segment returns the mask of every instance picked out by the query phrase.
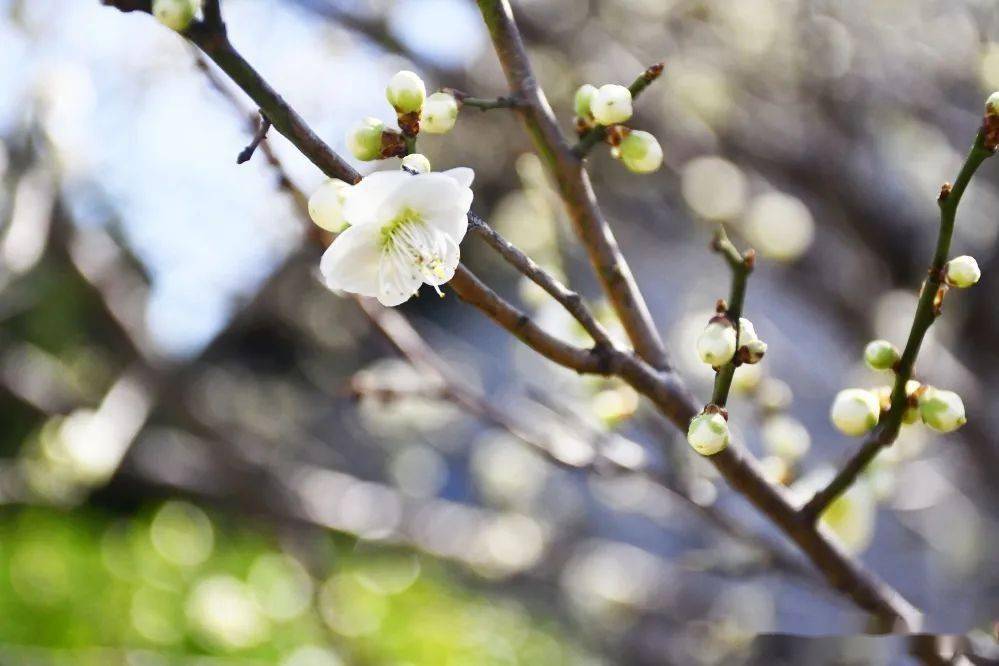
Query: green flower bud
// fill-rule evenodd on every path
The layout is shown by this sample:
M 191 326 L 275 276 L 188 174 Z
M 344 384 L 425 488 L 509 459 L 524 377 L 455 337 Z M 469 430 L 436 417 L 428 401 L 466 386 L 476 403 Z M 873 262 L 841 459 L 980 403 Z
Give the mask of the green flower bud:
M 965 408 L 959 395 L 953 392 L 930 387 L 919 397 L 919 409 L 921 418 L 926 425 L 939 432 L 946 433 L 952 432 L 966 423 Z
M 835 398 L 830 411 L 830 419 L 838 430 L 849 436 L 859 436 L 868 432 L 876 426 L 879 420 L 881 410 L 878 398 L 871 391 L 853 388 L 840 391 Z
M 655 136 L 648 132 L 633 130 L 623 139 L 618 147 L 620 158 L 626 167 L 632 172 L 642 174 L 654 172 L 661 166 L 663 159 L 663 152 L 661 146 Z
M 698 453 L 705 456 L 713 455 L 726 448 L 730 440 L 730 435 L 727 422 L 721 414 L 715 413 L 711 414 L 703 413 L 692 419 L 688 429 L 687 439 L 691 447 Z
M 624 122 L 631 118 L 633 113 L 632 104 L 632 95 L 629 89 L 623 86 L 614 84 L 608 84 L 600 87 L 592 99 L 590 104 L 591 112 L 596 121 L 603 125 L 610 125 Z
M 450 93 L 437 92 L 427 98 L 422 108 L 420 126 L 422 131 L 432 134 L 443 134 L 449 132 L 455 125 L 458 113 L 458 107 L 456 99 Z
M 197 4 L 195 0 L 155 0 L 152 4 L 152 13 L 162 24 L 175 31 L 180 32 L 186 30 L 194 19 L 197 9 Z
M 947 284 L 954 287 L 965 288 L 972 286 L 980 280 L 981 272 L 978 263 L 973 257 L 967 255 L 963 255 L 949 260 L 945 266 L 945 275 Z
M 734 328 L 726 319 L 713 319 L 697 339 L 697 351 L 702 361 L 714 367 L 719 367 L 729 362 L 734 356 L 736 349 L 736 332 Z
M 403 157 L 400 167 L 417 174 L 424 174 L 431 172 L 431 164 L 427 157 L 421 154 L 415 153 Z
M 341 180 L 330 178 L 317 188 L 308 201 L 308 209 L 311 219 L 317 226 L 334 233 L 338 233 L 347 227 L 348 223 L 343 217 L 343 205 L 346 198 L 351 189 L 351 185 Z
M 382 143 L 382 133 L 386 130 L 383 122 L 375 118 L 367 117 L 349 131 L 346 140 L 348 148 L 355 158 L 364 161 L 371 161 L 381 157 Z
M 892 368 L 899 360 L 901 356 L 899 351 L 893 344 L 886 340 L 879 339 L 871 342 L 865 347 L 864 356 L 865 363 L 871 368 L 875 370 L 887 370 Z
M 588 119 L 592 118 L 591 105 L 593 99 L 597 92 L 597 88 L 591 84 L 584 84 L 577 89 L 574 99 L 574 110 L 577 117 Z
M 386 90 L 386 96 L 389 102 L 398 113 L 408 113 L 420 111 L 426 97 L 426 88 L 422 79 L 415 73 L 407 70 L 403 70 L 396 73 L 390 80 Z

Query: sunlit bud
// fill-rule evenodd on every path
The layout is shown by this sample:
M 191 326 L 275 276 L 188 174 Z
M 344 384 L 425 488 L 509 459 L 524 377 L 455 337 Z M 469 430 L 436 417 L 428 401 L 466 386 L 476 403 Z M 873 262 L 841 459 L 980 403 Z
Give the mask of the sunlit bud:
M 978 263 L 973 257 L 967 255 L 963 255 L 949 260 L 945 266 L 946 283 L 954 287 L 963 288 L 970 287 L 978 282 L 981 276 L 981 272 Z
M 699 454 L 707 456 L 715 454 L 726 448 L 730 439 L 728 424 L 724 417 L 718 413 L 702 413 L 691 420 L 687 436 L 689 444 Z
M 893 344 L 886 340 L 879 339 L 871 342 L 865 347 L 864 356 L 865 363 L 871 368 L 875 370 L 887 370 L 892 368 L 900 359 L 900 352 Z
M 582 118 L 592 118 L 591 108 L 591 104 L 594 97 L 598 92 L 596 87 L 591 84 L 584 84 L 576 91 L 574 99 L 574 110 L 577 117 Z
M 931 428 L 939 432 L 946 433 L 954 431 L 966 423 L 965 408 L 959 395 L 953 392 L 930 387 L 919 397 L 919 405 L 920 415 L 924 423 Z
M 426 89 L 423 80 L 415 73 L 407 70 L 403 70 L 396 73 L 390 80 L 386 90 L 386 96 L 389 102 L 398 113 L 408 113 L 420 111 L 426 97 Z
M 740 318 L 739 323 L 739 338 L 738 343 L 740 347 L 740 360 L 744 363 L 752 365 L 758 363 L 763 357 L 767 350 L 767 344 L 760 340 L 751 321 L 745 318 Z
M 879 420 L 881 410 L 878 398 L 871 392 L 866 390 L 853 388 L 840 391 L 837 395 L 831 408 L 830 415 L 831 420 L 838 430 L 849 436 L 859 436 L 866 433 L 876 426 Z
M 744 345 L 742 345 L 742 349 L 740 357 L 745 364 L 757 364 L 764 356 L 767 350 L 767 344 L 761 340 L 757 339 L 750 341 Z
M 349 131 L 346 138 L 348 148 L 355 158 L 364 161 L 376 160 L 381 156 L 382 142 L 382 134 L 385 128 L 384 123 L 375 118 L 367 117 Z
M 739 340 L 740 344 L 744 344 L 753 340 L 757 340 L 759 339 L 754 326 L 751 321 L 746 318 L 742 317 L 739 320 Z
M 702 361 L 713 367 L 719 367 L 729 362 L 734 356 L 736 349 L 736 331 L 730 323 L 723 319 L 715 319 L 708 324 L 697 340 L 697 348 L 698 354 Z
M 457 102 L 453 95 L 443 92 L 438 92 L 428 96 L 422 108 L 420 126 L 422 131 L 433 134 L 443 134 L 449 132 L 455 125 L 458 113 L 458 107 Z
M 999 90 L 990 95 L 986 102 L 986 113 L 989 115 L 999 115 Z
M 431 170 L 431 164 L 427 157 L 418 153 L 414 153 L 403 157 L 401 165 L 402 168 L 417 174 L 429 173 Z
M 626 167 L 632 172 L 642 174 L 654 172 L 660 167 L 663 161 L 663 151 L 657 139 L 649 132 L 633 130 L 623 139 L 618 147 L 619 156 Z
M 171 29 L 179 32 L 187 29 L 194 18 L 197 8 L 196 0 L 155 0 L 152 4 L 152 13 L 160 22 Z
M 318 226 L 331 232 L 338 233 L 348 226 L 346 221 L 343 217 L 343 205 L 347 195 L 351 189 L 350 184 L 338 179 L 332 178 L 327 180 L 316 189 L 308 201 L 308 211 L 313 222 Z
M 615 84 L 607 84 L 600 87 L 592 98 L 590 106 L 593 117 L 602 125 L 610 125 L 626 121 L 633 115 L 632 104 L 632 96 L 630 90 L 623 86 Z
M 792 417 L 784 415 L 776 415 L 767 419 L 763 424 L 761 430 L 761 436 L 766 449 L 773 455 L 790 462 L 798 460 L 809 450 L 811 443 L 809 432 L 801 422 Z

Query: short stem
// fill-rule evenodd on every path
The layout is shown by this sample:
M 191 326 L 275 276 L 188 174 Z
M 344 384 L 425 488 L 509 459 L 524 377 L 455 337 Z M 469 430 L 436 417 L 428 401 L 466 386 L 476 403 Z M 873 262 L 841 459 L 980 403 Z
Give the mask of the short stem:
M 712 244 L 713 249 L 723 255 L 732 270 L 732 279 L 729 299 L 727 303 L 726 315 L 736 330 L 736 350 L 739 346 L 739 321 L 741 317 L 749 275 L 752 271 L 754 263 L 754 255 L 751 250 L 745 254 L 740 253 L 728 238 L 723 228 L 719 229 Z M 730 361 L 717 369 L 712 396 L 712 404 L 722 407 L 726 405 L 737 364 L 737 356 Z

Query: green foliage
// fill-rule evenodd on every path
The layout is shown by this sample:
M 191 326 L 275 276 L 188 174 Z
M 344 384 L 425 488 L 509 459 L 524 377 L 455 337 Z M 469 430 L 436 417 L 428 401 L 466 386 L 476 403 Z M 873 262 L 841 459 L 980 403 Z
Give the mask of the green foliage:
M 551 623 L 539 622 L 519 605 L 477 595 L 451 579 L 439 563 L 406 550 L 361 544 L 345 537 L 318 535 L 295 539 L 295 552 L 307 556 L 309 566 L 280 549 L 271 536 L 212 518 L 186 502 L 169 502 L 124 520 L 91 510 L 8 509 L 0 514 L 0 646 L 0 660 L 48 655 L 42 663 L 91 663 L 121 663 L 126 649 L 155 652 L 179 661 L 194 655 L 214 655 L 293 666 L 350 663 L 468 664 L 517 663 L 581 663 L 587 657 L 566 643 Z

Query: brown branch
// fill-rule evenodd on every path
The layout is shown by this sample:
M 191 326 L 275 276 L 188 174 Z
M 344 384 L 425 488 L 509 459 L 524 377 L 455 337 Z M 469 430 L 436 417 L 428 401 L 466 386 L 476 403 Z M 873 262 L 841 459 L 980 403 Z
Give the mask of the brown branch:
M 649 363 L 660 369 L 669 369 L 669 362 L 665 347 L 655 327 L 649 310 L 608 224 L 598 206 L 588 175 L 583 168 L 582 162 L 567 142 L 533 72 L 507 0 L 477 0 L 513 95 L 524 101 L 524 105 L 516 109 L 531 136 L 537 150 L 554 174 L 578 236 L 586 248 L 608 298 L 637 353 Z
M 610 300 L 638 353 L 647 363 L 617 358 L 616 373 L 653 401 L 678 428 L 684 430 L 698 409 L 682 382 L 670 371 L 665 349 L 655 329 L 648 310 L 610 230 L 597 205 L 589 180 L 579 157 L 568 146 L 533 73 L 508 0 L 477 0 L 498 56 L 512 90 L 528 103 L 519 112 L 538 150 L 554 172 L 581 241 L 587 249 Z M 920 623 L 920 614 L 904 598 L 847 555 L 813 523 L 803 520 L 784 490 L 772 486 L 763 475 L 756 459 L 735 441 L 727 449 L 709 458 L 726 480 L 787 534 L 809 557 L 831 585 L 878 618 L 881 630 L 914 629 Z
M 609 374 L 610 350 L 598 346 L 588 350 L 571 345 L 546 332 L 528 315 L 500 297 L 464 266 L 460 265 L 448 286 L 464 301 L 476 307 L 517 338 L 549 360 L 580 373 Z
M 606 330 L 596 319 L 579 294 L 567 288 L 549 273 L 540 267 L 529 257 L 503 237 L 478 216 L 469 215 L 470 229 L 482 238 L 508 262 L 562 305 L 579 323 L 590 336 L 596 344 L 610 348 L 615 347 Z

